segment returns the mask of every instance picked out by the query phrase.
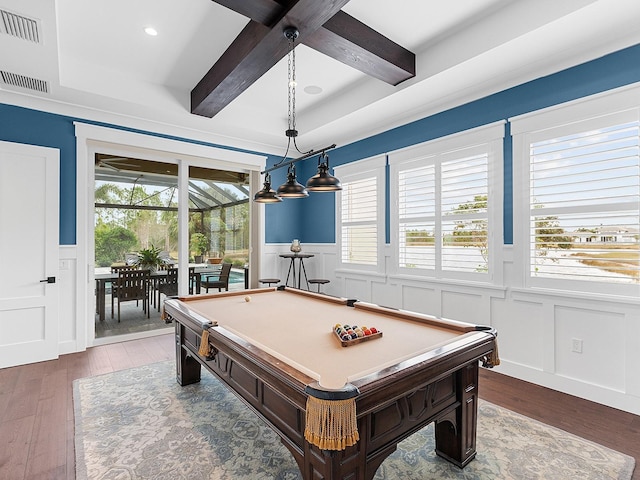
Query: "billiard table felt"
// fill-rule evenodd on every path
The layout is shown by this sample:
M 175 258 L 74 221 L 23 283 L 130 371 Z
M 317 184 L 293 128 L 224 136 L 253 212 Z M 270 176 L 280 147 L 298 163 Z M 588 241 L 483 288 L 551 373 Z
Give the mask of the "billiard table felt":
M 187 305 L 189 309 L 217 323 L 221 327 L 240 337 L 292 367 L 317 380 L 322 388 L 339 389 L 348 383 L 426 352 L 433 351 L 463 334 L 458 330 L 423 324 L 419 322 L 375 313 L 330 302 L 289 291 L 268 290 L 249 293 L 250 301 L 245 301 L 245 295 L 216 296 L 212 299 L 205 298 L 201 300 L 191 297 Z M 375 327 L 384 334 L 377 339 L 346 347 L 342 346 L 332 330 L 336 323 L 361 326 Z

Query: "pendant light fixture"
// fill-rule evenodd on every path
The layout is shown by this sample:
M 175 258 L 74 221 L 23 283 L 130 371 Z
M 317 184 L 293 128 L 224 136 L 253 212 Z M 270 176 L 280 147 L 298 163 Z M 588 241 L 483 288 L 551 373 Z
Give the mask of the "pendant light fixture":
M 268 171 L 265 175 L 265 180 L 263 185 L 263 189 L 257 192 L 254 197 L 254 201 L 260 203 L 275 203 L 283 201 L 271 187 L 271 177 Z
M 295 170 L 295 166 L 291 163 L 288 168 L 287 178 L 287 182 L 283 184 L 278 188 L 277 193 L 278 196 L 284 198 L 304 198 L 309 196 L 307 189 L 301 184 L 297 182 Z
M 298 134 L 296 127 L 296 90 L 295 41 L 300 35 L 296 27 L 287 27 L 284 31 L 284 35 L 288 42 L 288 127 L 285 133 L 287 140 L 287 147 L 283 159 L 272 167 L 263 171 L 265 178 L 263 189 L 256 193 L 253 201 L 261 203 L 274 203 L 282 201 L 282 198 L 304 198 L 309 196 L 308 191 L 316 191 L 320 192 L 341 190 L 340 181 L 328 173 L 329 167 L 329 160 L 325 151 L 336 147 L 335 143 L 320 150 L 303 152 L 299 150 L 296 141 Z M 297 181 L 294 163 L 319 154 L 318 163 L 318 173 L 309 179 L 306 187 Z M 271 188 L 271 178 L 269 172 L 288 165 L 287 181 L 275 191 Z M 291 160 L 287 160 L 292 142 L 294 147 L 302 156 Z
M 318 173 L 312 177 L 307 181 L 306 186 L 307 190 L 315 192 L 337 191 L 342 189 L 340 181 L 335 177 L 328 173 L 329 167 L 329 158 L 323 150 L 318 159 Z

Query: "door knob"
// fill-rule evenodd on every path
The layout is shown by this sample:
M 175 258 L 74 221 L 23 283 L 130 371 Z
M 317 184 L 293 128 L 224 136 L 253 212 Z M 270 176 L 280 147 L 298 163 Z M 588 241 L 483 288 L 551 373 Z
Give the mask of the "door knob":
M 40 283 L 47 283 L 52 284 L 50 283 L 55 283 L 56 279 L 55 276 L 51 276 L 49 277 L 45 278 L 47 279 L 40 280 Z

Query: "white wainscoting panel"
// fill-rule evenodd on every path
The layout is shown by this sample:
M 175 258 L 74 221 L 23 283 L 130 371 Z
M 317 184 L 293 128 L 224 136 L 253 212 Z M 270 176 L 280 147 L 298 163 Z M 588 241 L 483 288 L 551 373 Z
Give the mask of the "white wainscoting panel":
M 401 295 L 401 302 L 397 307 L 407 310 L 437 316 L 441 316 L 440 290 L 429 284 L 417 285 L 413 284 L 411 285 L 400 285 Z M 399 286 L 394 285 L 396 289 Z
M 620 391 L 624 391 L 625 385 L 625 371 L 624 367 L 626 351 L 624 344 L 620 341 L 624 338 L 625 326 L 625 315 L 609 311 L 586 309 L 560 305 L 555 305 L 554 316 L 556 327 L 555 347 L 556 355 L 556 374 L 562 376 Z M 580 344 L 574 347 L 573 342 Z M 617 365 L 620 368 L 610 368 Z
M 498 330 L 499 352 L 501 358 L 528 368 L 542 371 L 544 367 L 542 353 L 544 349 L 543 306 L 540 302 L 529 302 L 504 298 L 493 298 L 491 307 L 492 325 Z M 526 331 L 526 335 L 521 334 Z
M 442 317 L 465 321 L 476 324 L 490 324 L 489 309 L 486 301 L 488 298 L 479 291 L 475 293 L 453 291 L 443 290 L 441 294 L 442 298 Z
M 59 267 L 57 279 L 59 286 L 59 354 L 66 354 L 84 350 L 86 347 L 86 331 L 87 319 L 83 318 L 78 318 L 77 299 L 77 258 L 75 245 L 64 246 L 64 245 L 59 247 Z
M 377 304 L 392 308 L 400 308 L 401 303 L 399 300 L 398 290 L 390 286 L 384 280 L 377 277 L 371 284 L 371 297 Z
M 344 283 L 345 285 L 345 297 L 372 303 L 374 302 L 370 291 L 370 280 L 358 277 L 345 277 Z

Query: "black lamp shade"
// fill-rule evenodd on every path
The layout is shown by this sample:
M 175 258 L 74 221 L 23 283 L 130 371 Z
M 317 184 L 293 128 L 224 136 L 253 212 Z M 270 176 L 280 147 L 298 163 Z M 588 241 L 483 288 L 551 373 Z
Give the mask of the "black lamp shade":
M 254 201 L 258 203 L 275 203 L 280 202 L 283 200 L 277 195 L 276 191 L 271 188 L 270 181 L 270 176 L 266 176 L 265 181 L 263 185 L 263 189 L 257 192 L 254 197 Z
M 306 186 L 308 191 L 318 192 L 337 191 L 342 189 L 340 181 L 335 177 L 328 173 L 328 165 L 325 163 L 319 163 L 317 174 L 310 178 L 307 182 Z
M 296 180 L 295 169 L 290 167 L 287 177 L 287 182 L 278 187 L 277 194 L 279 197 L 288 198 L 304 198 L 309 196 L 308 192 L 305 187 Z
M 257 193 L 254 197 L 254 201 L 258 203 L 274 203 L 281 202 L 282 200 L 273 189 L 269 189 L 268 191 L 262 190 Z

